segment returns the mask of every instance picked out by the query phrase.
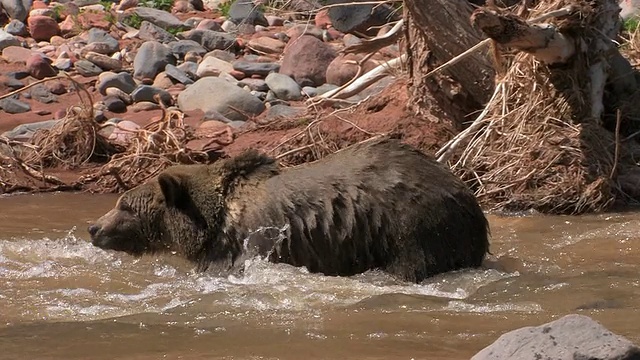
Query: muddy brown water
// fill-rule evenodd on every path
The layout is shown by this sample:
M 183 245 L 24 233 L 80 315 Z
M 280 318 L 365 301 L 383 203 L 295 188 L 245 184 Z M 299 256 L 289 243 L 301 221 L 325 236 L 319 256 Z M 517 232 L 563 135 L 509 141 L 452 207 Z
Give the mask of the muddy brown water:
M 524 326 L 541 324 L 569 313 L 588 314 L 613 331 L 640 344 L 640 211 L 571 217 L 555 216 L 490 217 L 493 255 L 486 268 L 445 274 L 416 285 L 397 282 L 376 271 L 348 278 L 330 277 L 307 273 L 304 269 L 267 263 L 257 258 L 246 263 L 243 277 L 221 277 L 194 272 L 190 264 L 173 256 L 137 258 L 92 247 L 85 226 L 113 206 L 116 195 L 66 194 L 16 195 L 0 198 L 0 359 L 467 359 L 507 331 Z

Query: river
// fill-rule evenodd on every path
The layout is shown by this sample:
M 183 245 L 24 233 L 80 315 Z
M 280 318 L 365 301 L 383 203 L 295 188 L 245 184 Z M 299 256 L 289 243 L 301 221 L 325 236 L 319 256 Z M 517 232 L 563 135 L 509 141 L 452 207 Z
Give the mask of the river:
M 505 332 L 524 326 L 541 324 L 572 312 L 590 316 L 614 332 L 640 344 L 640 211 L 578 216 L 551 216 L 489 217 L 492 230 L 491 258 L 485 268 L 444 274 L 418 284 L 400 283 L 376 271 L 348 278 L 330 277 L 307 273 L 303 268 L 271 264 L 258 259 L 247 262 L 244 276 L 223 278 L 195 272 L 190 264 L 174 256 L 134 258 L 124 254 L 101 250 L 91 245 L 85 227 L 113 206 L 118 196 L 64 193 L 8 196 L 0 199 L 0 359 L 467 359 Z

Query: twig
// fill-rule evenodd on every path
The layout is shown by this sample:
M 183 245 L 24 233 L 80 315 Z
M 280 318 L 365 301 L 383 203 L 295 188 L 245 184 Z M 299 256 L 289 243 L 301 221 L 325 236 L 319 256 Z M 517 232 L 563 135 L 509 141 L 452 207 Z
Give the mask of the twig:
M 610 179 L 613 179 L 616 174 L 619 157 L 620 139 L 619 140 L 620 133 L 621 117 L 621 113 L 620 109 L 617 109 L 616 113 L 616 117 L 615 140 L 614 161 L 613 166 L 610 175 Z

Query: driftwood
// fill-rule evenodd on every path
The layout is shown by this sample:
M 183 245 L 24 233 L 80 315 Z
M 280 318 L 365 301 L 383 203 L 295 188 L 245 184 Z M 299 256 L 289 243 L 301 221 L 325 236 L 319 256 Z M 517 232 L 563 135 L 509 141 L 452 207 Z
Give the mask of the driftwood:
M 438 153 L 441 161 L 451 160 L 451 168 L 474 189 L 480 201 L 494 209 L 513 211 L 533 209 L 550 213 L 579 213 L 604 210 L 609 207 L 618 195 L 633 192 L 622 187 L 626 184 L 637 184 L 626 176 L 624 184 L 617 181 L 618 175 L 634 173 L 630 168 L 637 168 L 621 140 L 620 129 L 625 120 L 615 116 L 616 110 L 605 107 L 606 93 L 618 100 L 638 90 L 634 81 L 620 80 L 617 74 L 629 72 L 630 64 L 618 53 L 614 40 L 620 27 L 616 0 L 605 0 L 594 2 L 575 0 L 558 0 L 535 3 L 526 11 L 515 9 L 479 8 L 469 17 L 470 21 L 495 43 L 497 74 L 496 85 L 499 89 L 485 106 L 485 110 L 467 131 L 463 132 Z M 602 127 L 604 118 L 612 115 L 615 121 L 610 131 Z M 457 145 L 464 145 L 462 152 L 453 156 Z

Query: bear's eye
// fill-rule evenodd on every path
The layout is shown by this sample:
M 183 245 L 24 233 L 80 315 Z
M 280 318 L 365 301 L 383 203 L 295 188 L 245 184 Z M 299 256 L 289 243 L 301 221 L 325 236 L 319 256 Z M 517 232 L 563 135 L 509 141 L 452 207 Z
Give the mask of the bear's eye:
M 119 210 L 127 212 L 133 212 L 133 208 L 126 202 L 124 201 L 120 201 L 119 206 Z

